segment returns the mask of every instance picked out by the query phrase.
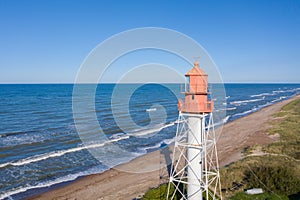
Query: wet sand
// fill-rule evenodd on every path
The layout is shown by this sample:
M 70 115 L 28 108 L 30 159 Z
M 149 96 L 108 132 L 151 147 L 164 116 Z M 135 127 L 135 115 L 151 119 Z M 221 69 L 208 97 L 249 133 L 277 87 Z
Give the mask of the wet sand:
M 141 197 L 149 188 L 155 187 L 167 180 L 166 160 L 170 159 L 165 152 L 156 151 L 135 159 L 127 163 L 99 174 L 86 176 L 77 180 L 70 184 L 60 188 L 49 191 L 29 199 L 63 200 L 67 199 L 72 200 L 131 200 L 137 197 Z M 273 114 L 279 111 L 281 107 L 294 100 L 300 98 L 299 95 L 288 100 L 274 104 L 249 115 L 226 124 L 218 141 L 218 153 L 221 167 L 236 161 L 242 158 L 242 152 L 244 148 L 257 144 L 266 144 L 274 142 L 279 137 L 270 136 L 266 134 L 266 130 L 271 127 L 271 122 L 276 122 L 277 119 L 273 117 Z M 172 147 L 168 147 L 165 151 L 172 151 Z

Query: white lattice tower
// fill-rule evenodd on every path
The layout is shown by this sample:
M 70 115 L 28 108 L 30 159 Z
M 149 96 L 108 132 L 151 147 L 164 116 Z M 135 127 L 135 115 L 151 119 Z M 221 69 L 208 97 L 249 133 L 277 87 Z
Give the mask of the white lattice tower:
M 172 165 L 169 182 L 167 199 L 178 199 L 197 200 L 205 198 L 206 199 L 221 199 L 221 190 L 219 170 L 218 159 L 216 144 L 216 137 L 214 129 L 212 113 L 208 114 L 203 113 L 199 114 L 184 113 L 180 112 L 179 115 L 175 140 L 173 155 Z M 190 154 L 191 148 L 193 152 Z

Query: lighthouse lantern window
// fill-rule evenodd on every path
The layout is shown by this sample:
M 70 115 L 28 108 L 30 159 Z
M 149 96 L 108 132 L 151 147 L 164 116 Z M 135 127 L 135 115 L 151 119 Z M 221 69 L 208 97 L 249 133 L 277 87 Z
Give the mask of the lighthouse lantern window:
M 186 92 L 190 92 L 190 77 L 188 77 L 190 76 L 186 77 Z

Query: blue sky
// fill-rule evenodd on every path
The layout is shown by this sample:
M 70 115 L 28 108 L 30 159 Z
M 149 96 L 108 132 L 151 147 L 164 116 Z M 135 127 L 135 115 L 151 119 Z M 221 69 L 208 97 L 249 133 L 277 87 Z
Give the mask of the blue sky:
M 92 49 L 102 41 L 115 34 L 130 29 L 142 27 L 162 27 L 176 30 L 193 38 L 205 48 L 216 63 L 225 82 L 300 82 L 300 1 L 243 0 L 235 1 L 157 1 L 153 0 L 125 1 L 55 0 L 51 1 L 41 0 L 28 0 L 24 1 L 6 0 L 0 0 L 0 83 L 74 83 L 77 71 L 85 58 Z M 113 77 L 108 77 L 107 81 L 113 81 Z

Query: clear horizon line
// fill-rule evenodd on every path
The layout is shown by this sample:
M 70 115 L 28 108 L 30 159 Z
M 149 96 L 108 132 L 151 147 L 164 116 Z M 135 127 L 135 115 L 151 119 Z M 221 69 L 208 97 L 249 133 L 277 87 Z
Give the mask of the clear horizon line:
M 92 83 L 87 82 L 85 83 L 64 82 L 18 82 L 14 83 L 8 82 L 7 83 L 3 82 L 2 84 L 0 81 L 0 85 L 7 85 L 20 84 L 18 85 L 25 84 L 29 84 L 27 85 L 33 84 L 31 85 L 38 84 L 58 84 L 56 85 L 63 84 L 182 84 L 182 82 L 150 82 L 146 83 L 144 82 L 134 82 L 122 83 L 110 82 L 94 83 L 90 82 Z M 300 82 L 223 82 L 223 84 L 300 84 Z M 210 82 L 212 84 L 216 84 L 214 83 L 220 84 L 220 82 Z

